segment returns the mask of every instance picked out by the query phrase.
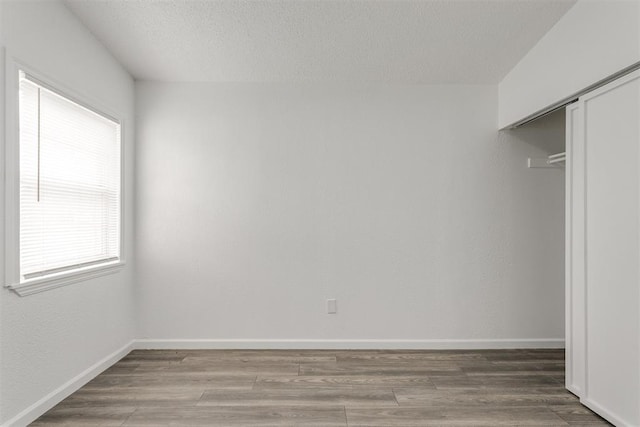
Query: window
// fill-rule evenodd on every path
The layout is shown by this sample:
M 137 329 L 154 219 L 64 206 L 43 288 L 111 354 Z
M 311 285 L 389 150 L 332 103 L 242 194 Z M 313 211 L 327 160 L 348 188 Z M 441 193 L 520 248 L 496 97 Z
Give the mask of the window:
M 89 270 L 101 266 L 116 264 L 120 261 L 121 235 L 121 196 L 120 125 L 118 121 L 72 100 L 26 73 L 19 72 L 19 133 L 19 284 Z

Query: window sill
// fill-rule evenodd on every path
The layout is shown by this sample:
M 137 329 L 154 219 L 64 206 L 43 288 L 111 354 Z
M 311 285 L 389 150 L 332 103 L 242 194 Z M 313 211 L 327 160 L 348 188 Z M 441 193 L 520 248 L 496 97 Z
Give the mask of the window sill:
M 8 289 L 12 290 L 22 297 L 42 292 L 75 283 L 84 281 L 98 277 L 116 273 L 122 270 L 125 265 L 125 261 L 116 261 L 84 268 L 32 279 L 15 285 L 5 285 Z

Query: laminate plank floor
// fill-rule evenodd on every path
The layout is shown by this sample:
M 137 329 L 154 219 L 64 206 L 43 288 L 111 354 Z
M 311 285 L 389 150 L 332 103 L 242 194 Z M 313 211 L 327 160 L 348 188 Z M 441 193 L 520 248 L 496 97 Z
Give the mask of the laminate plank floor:
M 262 350 L 137 350 L 132 352 L 34 422 L 33 426 L 65 425 L 73 426 L 413 426 L 608 426 L 607 422 L 579 403 L 577 398 L 564 389 L 564 351 L 542 349 L 538 350 L 404 351 Z

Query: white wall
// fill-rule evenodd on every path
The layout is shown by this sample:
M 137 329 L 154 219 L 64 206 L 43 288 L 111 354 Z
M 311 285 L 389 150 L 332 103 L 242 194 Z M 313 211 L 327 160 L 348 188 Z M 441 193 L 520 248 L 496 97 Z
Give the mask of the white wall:
M 579 0 L 566 14 L 530 51 L 509 73 L 499 85 L 499 127 L 503 128 L 578 92 L 587 87 L 631 65 L 640 61 L 640 2 L 636 0 Z
M 430 86 L 137 83 L 137 192 L 136 231 L 139 328 L 138 337 L 150 340 L 148 347 L 169 346 L 399 347 L 544 345 L 561 342 L 564 336 L 563 172 L 559 170 L 527 170 L 526 156 L 541 156 L 562 148 L 564 121 L 559 114 L 524 130 L 497 133 L 497 86 Z M 338 315 L 326 315 L 326 298 L 338 298 Z M 471 340 L 459 344 L 447 340 Z
M 42 399 L 104 358 L 127 345 L 133 338 L 134 313 L 132 281 L 133 241 L 133 131 L 134 95 L 132 79 L 65 7 L 56 2 L 2 2 L 3 15 L 0 24 L 4 35 L 8 56 L 14 57 L 32 68 L 119 113 L 125 120 L 125 185 L 126 227 L 125 250 L 130 264 L 120 273 L 22 298 L 7 289 L 0 288 L 1 393 L 0 422 L 15 422 L 17 426 L 28 422 L 31 417 L 46 408 L 48 403 Z M 4 186 L 0 186 L 0 211 L 4 217 Z M 4 176 L 4 154 L 0 162 L 0 175 Z M 3 261 L 0 277 L 5 277 Z
M 563 339 L 563 175 L 560 171 L 525 169 L 526 156 L 544 155 L 563 139 L 563 118 L 557 115 L 524 130 L 496 133 L 497 89 L 491 86 L 376 86 L 221 84 L 168 85 L 144 83 L 138 85 L 142 131 L 137 171 L 139 197 L 133 198 L 134 126 L 126 126 L 125 247 L 129 264 L 121 273 L 23 298 L 0 288 L 0 421 L 23 423 L 56 400 L 42 400 L 97 362 L 127 345 L 132 338 L 215 340 L 204 345 L 239 346 L 261 340 L 281 340 L 318 339 L 314 346 L 338 346 L 340 338 L 355 346 L 431 346 L 451 339 L 470 340 L 478 345 L 509 345 L 494 340 L 540 340 L 515 344 L 542 343 Z M 116 111 L 133 124 L 133 81 L 63 6 L 56 2 L 0 2 L 0 41 L 16 59 Z M 338 298 L 338 315 L 325 315 L 325 299 Z M 135 250 L 140 286 L 134 290 L 132 272 Z M 139 204 L 135 220 L 139 244 L 134 249 L 134 201 Z M 4 187 L 0 185 L 0 215 L 4 216 Z M 133 332 L 134 308 L 138 310 L 138 332 Z M 0 247 L 0 277 L 4 277 L 3 251 Z

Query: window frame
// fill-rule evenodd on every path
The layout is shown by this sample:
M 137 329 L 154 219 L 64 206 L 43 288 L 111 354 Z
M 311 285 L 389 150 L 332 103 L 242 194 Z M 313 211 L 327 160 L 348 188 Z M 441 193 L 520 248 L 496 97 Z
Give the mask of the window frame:
M 6 116 L 5 157 L 5 287 L 21 296 L 25 296 L 119 272 L 126 265 L 125 256 L 125 181 L 124 177 L 125 165 L 124 147 L 125 123 L 121 116 L 95 100 L 78 93 L 66 85 L 46 76 L 6 53 L 6 101 L 5 112 Z M 120 209 L 119 213 L 120 227 L 119 246 L 120 256 L 118 260 L 108 261 L 81 268 L 51 274 L 21 281 L 20 266 L 20 160 L 19 156 L 20 146 L 19 119 L 19 86 L 20 72 L 27 74 L 34 82 L 81 106 L 118 123 L 120 127 Z

